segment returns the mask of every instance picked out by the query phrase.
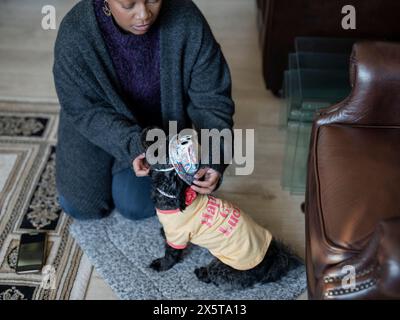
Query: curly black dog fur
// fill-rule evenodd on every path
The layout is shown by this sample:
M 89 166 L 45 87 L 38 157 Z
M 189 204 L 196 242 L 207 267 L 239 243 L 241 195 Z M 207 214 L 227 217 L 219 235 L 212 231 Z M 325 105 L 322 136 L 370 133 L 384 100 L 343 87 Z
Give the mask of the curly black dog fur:
M 258 283 L 264 283 L 277 281 L 290 271 L 301 264 L 301 260 L 291 252 L 291 250 L 281 242 L 273 239 L 263 260 L 255 267 L 245 271 L 237 270 L 223 263 L 219 260 L 215 258 L 206 266 L 195 269 L 195 273 L 198 279 L 207 283 L 212 283 L 216 285 L 231 289 L 246 289 Z
M 200 281 L 234 289 L 243 289 L 251 287 L 258 283 L 264 283 L 277 281 L 291 270 L 295 268 L 301 264 L 301 261 L 285 244 L 273 238 L 263 261 L 255 267 L 245 271 L 237 270 L 223 263 L 215 257 L 207 266 L 196 268 L 194 272 Z M 150 167 L 150 176 L 152 180 L 152 189 L 151 196 L 158 209 L 167 210 L 179 208 L 182 212 L 186 207 L 185 200 L 185 191 L 187 187 L 186 183 L 180 179 L 174 170 L 162 172 L 156 170 L 169 168 L 168 159 L 165 164 L 155 164 Z M 151 268 L 159 272 L 168 270 L 183 259 L 185 249 L 181 250 L 175 249 L 165 243 L 165 253 L 164 257 L 156 259 L 150 264 Z M 145 149 L 151 144 L 146 141 L 146 137 L 147 131 L 152 128 L 146 128 L 142 134 L 142 142 Z M 169 195 L 175 196 L 177 198 L 170 198 L 163 195 L 157 191 L 157 188 L 162 190 Z M 161 228 L 161 234 L 165 238 L 163 230 Z

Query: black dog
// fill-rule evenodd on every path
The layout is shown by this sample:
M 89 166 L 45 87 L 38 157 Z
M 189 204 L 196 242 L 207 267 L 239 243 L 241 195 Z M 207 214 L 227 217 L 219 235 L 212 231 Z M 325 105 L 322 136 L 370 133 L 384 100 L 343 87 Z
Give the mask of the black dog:
M 198 279 L 206 283 L 211 283 L 234 289 L 243 289 L 248 288 L 257 283 L 264 283 L 277 281 L 289 271 L 301 264 L 301 260 L 295 255 L 291 251 L 288 247 L 276 239 L 272 238 L 266 254 L 261 262 L 252 269 L 242 271 L 235 269 L 216 258 L 207 266 L 196 268 L 194 271 Z M 188 186 L 178 175 L 175 170 L 172 170 L 167 157 L 166 164 L 153 164 L 150 168 L 150 176 L 152 180 L 152 189 L 151 196 L 157 208 L 163 210 L 173 210 L 179 208 L 180 211 L 184 211 L 187 207 L 185 203 L 185 192 Z M 166 243 L 165 250 L 165 256 L 154 260 L 149 266 L 156 271 L 166 271 L 182 260 L 186 249 L 175 249 Z M 145 149 L 151 144 L 145 140 L 147 132 L 150 128 L 143 130 L 142 137 L 142 142 Z

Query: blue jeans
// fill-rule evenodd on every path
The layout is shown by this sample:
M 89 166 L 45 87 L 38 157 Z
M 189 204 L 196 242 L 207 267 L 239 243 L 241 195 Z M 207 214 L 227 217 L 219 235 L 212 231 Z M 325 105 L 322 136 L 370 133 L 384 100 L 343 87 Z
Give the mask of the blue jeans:
M 151 185 L 150 177 L 137 177 L 131 168 L 129 168 L 113 174 L 112 183 L 112 195 L 115 207 L 122 215 L 129 219 L 134 220 L 144 219 L 155 215 L 156 214 L 154 202 L 150 199 Z M 85 220 L 89 218 L 85 214 L 85 212 L 81 212 L 75 208 L 61 195 L 59 195 L 59 203 L 63 210 L 69 215 L 78 220 Z M 99 218 L 101 215 L 99 212 Z

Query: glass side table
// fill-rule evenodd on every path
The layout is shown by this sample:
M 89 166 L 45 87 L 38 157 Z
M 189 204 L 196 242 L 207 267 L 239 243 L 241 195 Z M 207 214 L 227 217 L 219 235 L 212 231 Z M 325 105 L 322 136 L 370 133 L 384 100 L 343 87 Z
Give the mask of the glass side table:
M 337 103 L 347 97 L 351 90 L 349 79 L 349 60 L 354 39 L 310 38 L 300 37 L 295 40 L 296 52 L 289 55 L 289 68 L 285 72 L 284 77 L 283 94 L 284 100 L 280 116 L 280 127 L 285 128 L 287 133 L 282 177 L 281 182 L 284 189 L 289 191 L 293 194 L 303 194 L 305 190 L 307 173 L 307 163 L 311 129 L 316 112 Z

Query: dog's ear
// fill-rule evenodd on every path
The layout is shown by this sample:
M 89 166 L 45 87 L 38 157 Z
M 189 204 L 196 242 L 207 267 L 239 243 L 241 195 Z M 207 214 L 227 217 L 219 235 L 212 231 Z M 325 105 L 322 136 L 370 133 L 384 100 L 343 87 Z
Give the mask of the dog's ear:
M 162 129 L 156 126 L 150 126 L 145 128 L 144 128 L 141 133 L 140 139 L 141 143 L 142 146 L 145 151 L 149 148 L 148 147 L 154 143 L 153 141 L 147 141 L 146 138 L 147 134 L 150 130 L 157 129 Z

